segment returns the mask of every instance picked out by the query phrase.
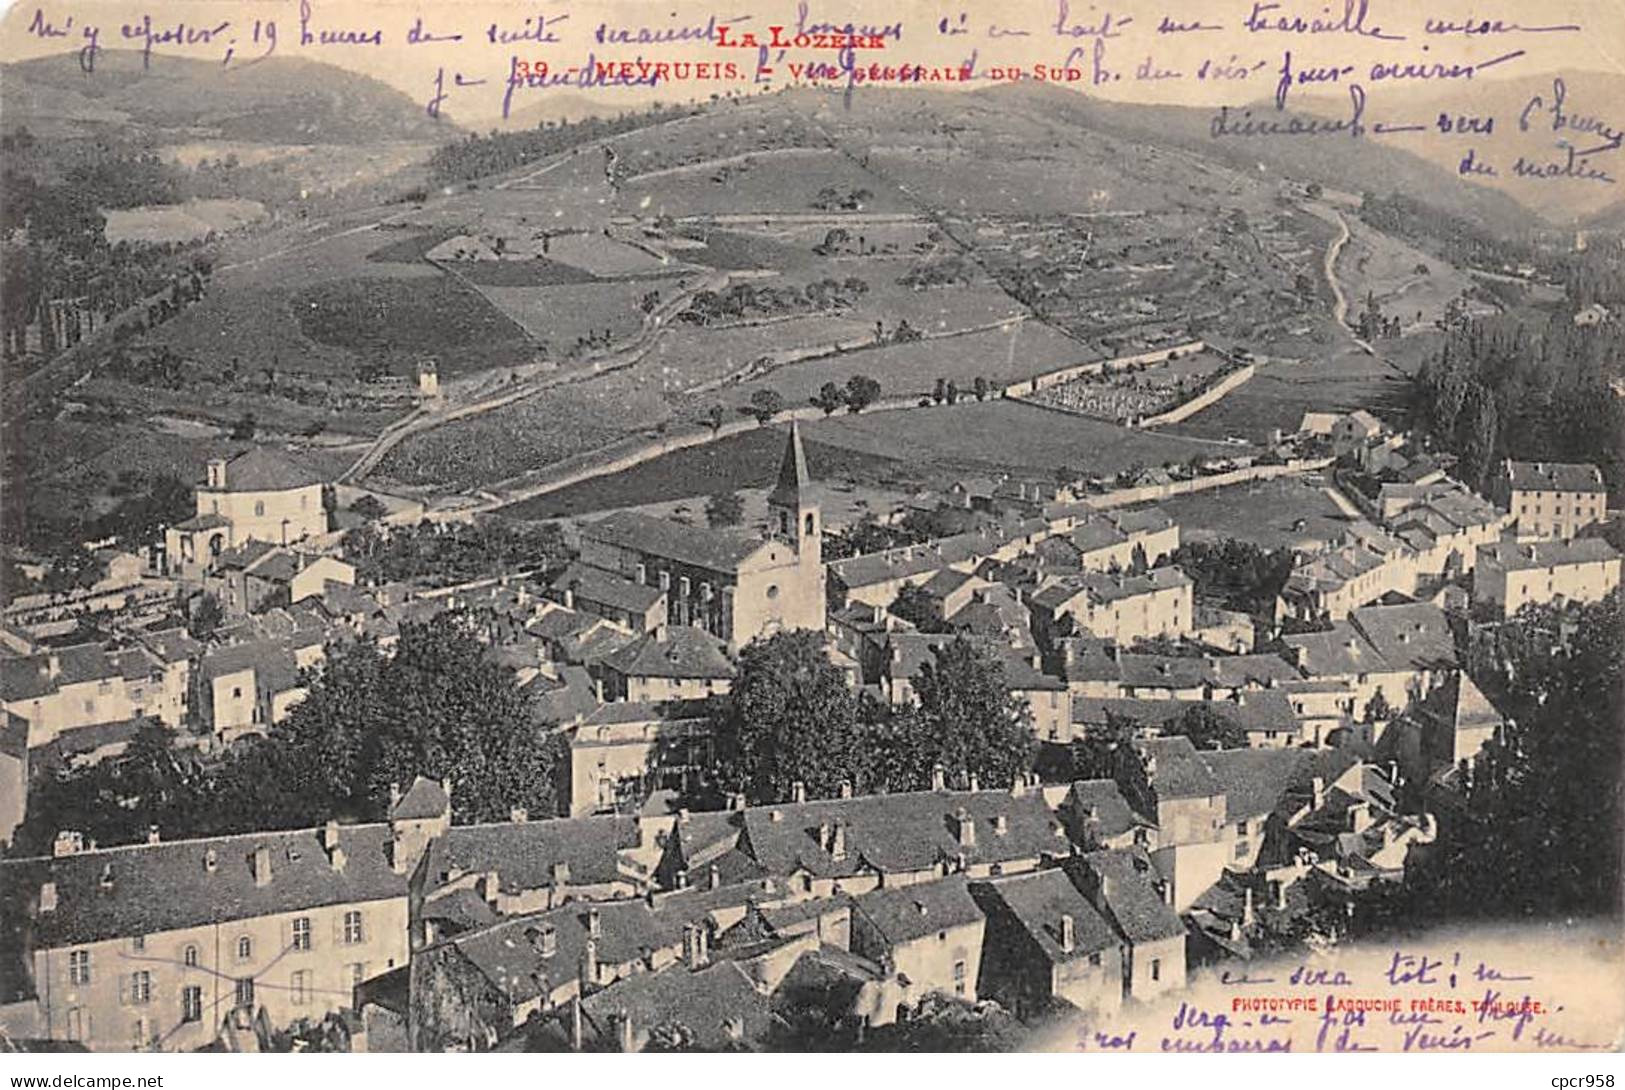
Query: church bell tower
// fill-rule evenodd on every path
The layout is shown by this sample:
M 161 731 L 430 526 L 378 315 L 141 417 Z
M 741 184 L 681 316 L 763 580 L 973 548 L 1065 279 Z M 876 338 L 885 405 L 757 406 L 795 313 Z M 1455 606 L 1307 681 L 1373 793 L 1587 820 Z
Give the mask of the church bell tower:
M 822 510 L 812 495 L 811 483 L 798 423 L 792 420 L 789 437 L 775 486 L 767 498 L 774 536 L 791 545 L 802 564 L 821 565 Z

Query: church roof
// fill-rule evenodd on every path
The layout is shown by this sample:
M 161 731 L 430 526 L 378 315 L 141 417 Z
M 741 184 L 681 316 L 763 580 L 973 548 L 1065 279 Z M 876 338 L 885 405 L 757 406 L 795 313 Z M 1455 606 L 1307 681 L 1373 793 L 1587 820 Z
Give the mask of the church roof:
M 225 468 L 225 483 L 223 489 L 201 489 L 205 491 L 246 492 L 266 492 L 291 490 L 323 484 L 322 478 L 280 454 L 262 447 L 255 447 L 229 461 Z
M 792 420 L 789 437 L 774 488 L 768 497 L 770 503 L 797 506 L 802 502 L 803 492 L 811 483 L 804 449 L 797 422 Z

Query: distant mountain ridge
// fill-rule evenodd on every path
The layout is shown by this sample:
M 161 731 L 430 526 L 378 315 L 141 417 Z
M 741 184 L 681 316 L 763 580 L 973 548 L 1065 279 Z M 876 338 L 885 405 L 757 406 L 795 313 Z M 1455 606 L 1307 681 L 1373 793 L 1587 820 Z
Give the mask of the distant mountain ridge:
M 146 68 L 138 51 L 104 50 L 97 55 L 93 72 L 83 72 L 74 53 L 0 65 L 0 98 L 4 103 L 4 126 L 9 131 L 24 125 L 37 134 L 90 137 L 113 128 L 121 136 L 150 136 L 159 141 L 210 139 L 269 144 L 339 144 L 450 140 L 462 134 L 450 120 L 429 118 L 424 105 L 377 79 L 328 64 L 299 58 L 274 58 L 226 67 L 214 62 L 172 57 L 154 57 Z

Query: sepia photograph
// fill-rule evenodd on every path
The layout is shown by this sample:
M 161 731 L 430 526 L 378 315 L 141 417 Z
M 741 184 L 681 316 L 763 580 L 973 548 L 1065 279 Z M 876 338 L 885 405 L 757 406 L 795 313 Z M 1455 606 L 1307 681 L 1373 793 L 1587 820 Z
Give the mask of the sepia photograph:
M 596 1076 L 607 1052 L 820 1053 L 794 1077 L 823 1084 L 855 1054 L 1023 1053 L 1045 1079 L 1159 1070 L 1140 1054 L 1449 1054 L 1492 1086 L 1604 1090 L 1624 1075 L 1625 609 L 1625 8 L 1616 0 L 1410 5 L 1391 0 L 770 1 L 726 11 L 682 0 L 14 0 L 0 17 L 0 1058 L 13 1087 L 186 1087 L 186 1079 L 442 1082 L 452 1072 L 387 1054 L 481 1053 L 484 1074 Z M 1236 1059 L 1219 1085 L 1251 1085 L 1268 1064 Z M 1372 1078 L 1330 1061 L 1312 1069 L 1336 1088 Z M 946 1062 L 899 1077 L 967 1080 Z M 367 1061 L 287 1060 L 282 1054 L 369 1054 Z

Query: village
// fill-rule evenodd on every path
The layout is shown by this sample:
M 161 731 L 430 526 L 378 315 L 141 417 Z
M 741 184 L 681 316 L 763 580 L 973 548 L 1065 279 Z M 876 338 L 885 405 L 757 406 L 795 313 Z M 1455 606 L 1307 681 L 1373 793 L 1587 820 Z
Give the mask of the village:
M 1193 973 L 1350 929 L 1462 812 L 1477 763 L 1509 721 L 1466 671 L 1465 649 L 1531 608 L 1578 609 L 1618 596 L 1621 555 L 1599 535 L 1612 517 L 1596 466 L 1505 461 L 1484 496 L 1451 477 L 1452 459 L 1364 411 L 1310 413 L 1263 458 L 1114 482 L 972 477 L 898 505 L 882 527 L 929 515 L 956 533 L 825 559 L 850 527 L 830 528 L 796 420 L 783 434 L 761 521 L 718 528 L 635 510 L 571 522 L 558 545 L 477 579 L 366 580 L 346 556 L 357 532 L 431 546 L 460 527 L 421 521 L 422 506 L 326 482 L 263 447 L 212 464 L 195 487 L 195 513 L 140 553 L 101 548 L 91 584 L 11 601 L 0 636 L 5 861 L 7 981 L 0 1022 L 9 1038 L 74 1041 L 94 1049 L 580 1050 L 798 1048 L 911 1038 L 946 1001 L 1040 1026 L 1059 1010 L 1107 1013 L 1179 992 Z M 199 769 L 286 727 L 346 648 L 365 643 L 386 657 L 412 626 L 466 624 L 509 673 L 533 715 L 531 746 L 558 745 L 554 814 L 507 804 L 504 820 L 453 821 L 462 785 L 428 774 L 393 784 L 386 816 L 199 836 L 153 825 L 123 843 L 98 842 L 81 827 L 43 828 L 31 809 L 47 786 L 157 750 Z M 959 768 L 939 761 L 913 789 L 866 793 L 854 780 L 715 782 L 729 694 L 773 683 L 773 654 L 798 653 L 879 719 L 928 707 L 956 669 L 997 685 L 1029 761 Z M 1216 584 L 1200 543 L 1161 507 L 1196 491 L 1235 497 L 1282 476 L 1313 481 L 1343 512 L 1329 532 L 1300 531 L 1274 595 L 1251 608 Z

